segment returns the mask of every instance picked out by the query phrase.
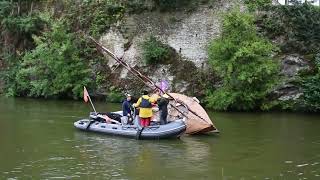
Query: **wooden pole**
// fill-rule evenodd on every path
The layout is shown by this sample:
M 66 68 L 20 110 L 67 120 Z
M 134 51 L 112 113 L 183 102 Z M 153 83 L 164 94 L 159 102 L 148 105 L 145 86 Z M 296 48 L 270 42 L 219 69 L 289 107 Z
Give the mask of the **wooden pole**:
M 90 96 L 88 96 L 89 98 L 89 100 L 95 113 L 97 114 L 96 110 L 91 100 Z
M 95 113 L 97 114 L 96 110 L 94 106 L 90 97 L 89 92 L 87 96 L 88 97 L 92 107 Z M 85 86 L 84 88 L 86 92 L 88 92 Z
M 140 73 L 139 71 L 133 68 L 128 64 L 121 59 L 120 59 L 108 49 L 105 47 L 92 37 L 90 36 L 88 36 L 89 39 L 93 41 L 96 45 L 100 49 L 105 52 L 120 64 L 125 67 L 125 68 L 148 86 L 151 88 L 154 88 L 159 90 L 163 93 L 166 93 L 158 86 L 149 78 Z M 172 96 L 168 93 L 167 95 L 173 99 L 174 101 L 184 105 L 188 110 L 190 112 L 199 118 L 207 123 L 207 121 L 202 117 L 188 107 L 188 105 L 184 103 L 179 101 Z M 182 115 L 184 115 L 183 113 Z

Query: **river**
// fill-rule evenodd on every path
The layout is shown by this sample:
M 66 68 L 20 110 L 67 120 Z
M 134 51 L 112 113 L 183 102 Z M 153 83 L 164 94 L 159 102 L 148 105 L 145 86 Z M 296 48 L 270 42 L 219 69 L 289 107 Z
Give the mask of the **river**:
M 258 179 L 320 179 L 320 115 L 312 114 L 280 113 L 221 113 L 209 112 L 210 117 L 222 133 L 218 135 L 184 136 L 180 139 L 151 141 L 141 141 L 78 131 L 73 126 L 73 122 L 88 115 L 91 106 L 80 101 L 42 100 L 19 98 L 8 98 L 0 97 L 0 179 L 215 179 L 220 180 L 233 179 L 237 180 Z M 114 111 L 120 108 L 119 104 L 100 103 L 95 103 L 98 111 Z

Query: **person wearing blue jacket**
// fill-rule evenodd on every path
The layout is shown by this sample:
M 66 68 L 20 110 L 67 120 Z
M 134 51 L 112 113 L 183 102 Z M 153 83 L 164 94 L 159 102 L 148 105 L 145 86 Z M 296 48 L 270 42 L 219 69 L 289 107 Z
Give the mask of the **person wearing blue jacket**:
M 128 94 L 127 93 L 126 98 L 123 102 L 122 105 L 123 116 L 122 118 L 123 122 L 121 123 L 126 124 L 130 121 L 128 121 L 131 117 L 132 116 L 131 113 L 131 96 L 132 95 Z

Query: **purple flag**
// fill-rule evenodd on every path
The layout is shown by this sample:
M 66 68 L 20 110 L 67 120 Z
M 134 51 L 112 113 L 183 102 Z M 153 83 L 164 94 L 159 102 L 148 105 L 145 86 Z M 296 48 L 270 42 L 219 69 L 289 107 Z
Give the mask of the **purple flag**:
M 169 87 L 169 83 L 165 80 L 162 80 L 160 83 L 160 87 L 162 91 L 166 91 Z

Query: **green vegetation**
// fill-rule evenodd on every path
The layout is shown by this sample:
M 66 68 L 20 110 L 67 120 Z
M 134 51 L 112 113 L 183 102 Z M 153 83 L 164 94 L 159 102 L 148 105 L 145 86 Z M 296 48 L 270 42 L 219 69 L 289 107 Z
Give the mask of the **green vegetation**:
M 24 54 L 15 78 L 15 83 L 10 87 L 10 91 L 15 93 L 17 95 L 25 95 L 33 97 L 75 97 L 73 98 L 81 97 L 83 88 L 84 85 L 88 85 L 90 81 L 89 76 L 90 70 L 87 65 L 86 60 L 81 57 L 77 45 L 77 39 L 74 34 L 68 33 L 63 22 L 54 22 L 52 25 L 51 30 L 38 37 L 34 37 L 36 44 L 36 48 L 33 50 Z
M 258 108 L 261 108 L 263 101 L 275 85 L 279 69 L 278 63 L 271 57 L 276 48 L 271 43 L 259 36 L 257 34 L 253 16 L 247 13 L 234 10 L 224 15 L 222 33 L 221 37 L 211 43 L 209 50 L 209 60 L 215 72 L 221 77 L 223 82 L 222 86 L 214 91 L 209 91 L 207 98 L 208 106 L 218 110 L 250 110 Z
M 46 27 L 46 22 L 41 18 L 39 13 L 33 10 L 32 11 L 33 4 L 29 1 L 8 1 L 2 0 L 0 3 L 0 29 L 1 33 L 0 40 L 0 59 L 0 63 L 3 67 L 0 66 L 0 73 L 0 77 L 4 84 L 5 91 L 9 95 L 15 95 L 15 76 L 20 67 L 20 62 L 23 55 L 24 51 L 34 48 L 35 44 L 33 40 L 32 36 L 40 34 L 42 30 Z
M 319 112 L 320 110 L 319 93 L 320 95 L 319 66 L 320 40 L 320 7 L 312 5 L 308 3 L 297 3 L 297 2 L 289 6 L 270 6 L 264 8 L 265 13 L 258 17 L 257 25 L 259 26 L 263 34 L 278 43 L 281 50 L 281 54 L 299 53 L 300 55 L 305 57 L 309 61 L 312 66 L 311 71 L 305 71 L 300 73 L 300 79 L 297 79 L 297 86 L 302 88 L 303 96 L 296 100 L 287 102 L 276 102 L 279 106 L 280 109 L 308 111 Z
M 253 11 L 261 9 L 265 7 L 268 7 L 272 2 L 272 0 L 244 0 L 244 2 L 246 5 L 249 11 Z
M 315 59 L 315 65 L 314 74 L 304 77 L 302 81 L 302 86 L 304 95 L 303 96 L 303 102 L 304 110 L 309 111 L 313 111 L 315 112 L 320 111 L 320 54 L 317 54 L 316 58 Z
M 247 7 L 244 13 L 237 9 L 227 12 L 223 17 L 221 36 L 211 42 L 208 51 L 210 68 L 197 68 L 193 62 L 181 59 L 176 51 L 153 36 L 148 37 L 141 45 L 143 58 L 146 64 L 153 68 L 159 64 L 169 65 L 169 73 L 175 76 L 172 83 L 179 86 L 184 83 L 189 85 L 187 95 L 205 96 L 208 107 L 218 110 L 265 110 L 276 109 L 320 112 L 320 8 L 307 3 L 284 6 L 271 6 L 271 0 L 243 0 Z M 198 1 L 184 0 L 138 0 L 64 1 L 54 2 L 50 1 L 0 0 L 0 70 L 1 86 L 5 86 L 4 92 L 10 96 L 22 96 L 52 98 L 77 98 L 81 96 L 82 86 L 85 85 L 98 95 L 106 95 L 108 101 L 117 102 L 122 100 L 121 90 L 130 86 L 143 87 L 140 82 L 131 77 L 117 82 L 119 74 L 111 72 L 107 61 L 82 34 L 87 34 L 98 38 L 111 27 L 119 28 L 120 31 L 125 31 L 128 26 L 119 27 L 126 13 L 130 15 L 150 11 L 167 14 L 173 11 L 190 12 L 201 4 L 212 2 L 216 0 L 202 0 Z M 279 64 L 276 58 L 292 54 L 296 53 L 308 60 L 307 64 L 311 64 L 311 70 L 305 70 L 296 77 L 288 80 L 304 93 L 300 98 L 280 101 L 273 93 L 277 86 L 279 81 L 286 82 L 279 72 Z M 129 35 L 124 33 L 124 37 L 128 39 L 125 49 L 131 45 L 134 34 Z M 177 18 L 173 16 L 168 20 L 174 24 Z M 154 69 L 145 69 L 149 73 Z
M 271 6 L 268 8 L 266 8 L 267 13 L 260 18 L 262 22 L 260 25 L 267 36 L 272 39 L 281 38 L 283 43 L 281 45 L 281 50 L 284 52 L 299 52 L 303 54 L 314 53 L 312 54 L 319 52 L 320 36 L 320 7 L 311 5 L 307 3 L 301 4 L 296 4 L 288 6 Z
M 99 67 L 105 65 L 105 61 L 101 54 L 96 52 L 95 46 L 91 44 L 83 37 L 79 31 L 85 32 L 94 36 L 98 37 L 109 28 L 111 24 L 122 18 L 123 12 L 123 7 L 112 1 L 106 0 L 103 1 L 61 2 L 62 6 L 54 6 L 54 10 L 47 13 L 40 12 L 39 9 L 45 9 L 44 5 L 35 1 L 0 1 L 0 16 L 1 24 L 0 29 L 3 35 L 0 40 L 1 46 L 0 56 L 4 61 L 4 65 L 5 69 L 1 72 L 1 77 L 5 84 L 5 91 L 8 96 L 23 96 L 53 98 L 80 98 L 83 85 L 89 85 L 89 88 L 95 88 L 96 84 L 89 78 L 102 76 L 99 74 L 107 74 Z M 96 68 L 94 72 L 90 69 L 89 65 Z
M 151 36 L 149 38 L 142 43 L 143 52 L 143 56 L 146 63 L 147 64 L 162 64 L 166 62 L 170 57 L 170 52 L 169 48 L 160 41 L 155 38 L 157 37 Z
M 108 29 L 109 29 L 111 25 L 115 23 L 123 17 L 125 11 L 125 7 L 116 1 L 105 0 L 101 1 L 70 1 L 65 5 L 71 9 L 67 9 L 66 17 L 70 24 L 70 26 L 73 31 L 77 31 L 79 30 L 84 31 L 93 36 L 98 37 Z
M 117 88 L 113 86 L 111 86 L 109 90 L 109 92 L 107 96 L 107 102 L 119 103 L 120 102 L 124 99 L 124 96 L 122 92 Z

